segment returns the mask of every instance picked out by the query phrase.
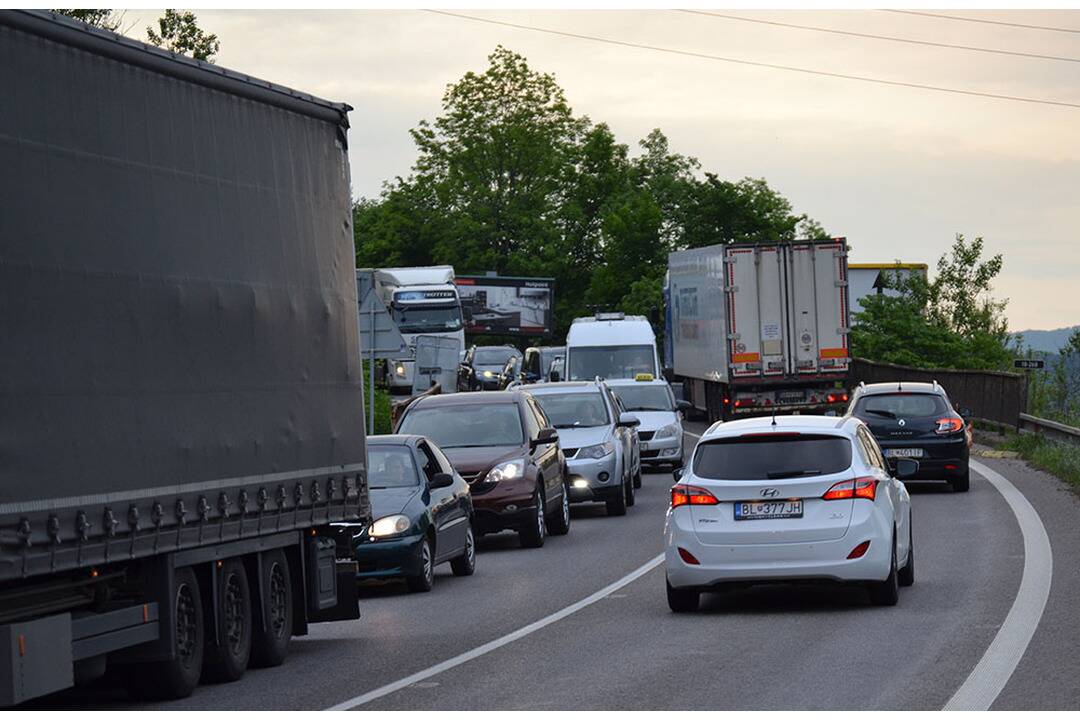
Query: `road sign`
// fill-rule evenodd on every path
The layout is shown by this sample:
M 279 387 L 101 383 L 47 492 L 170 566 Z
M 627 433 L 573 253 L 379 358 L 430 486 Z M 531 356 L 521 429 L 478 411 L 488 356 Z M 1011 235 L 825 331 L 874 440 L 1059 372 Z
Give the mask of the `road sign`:
M 1014 359 L 1014 368 L 1019 369 L 1030 370 L 1035 369 L 1039 370 L 1044 369 L 1045 361 L 1041 359 L 1018 359 Z
M 364 359 L 385 359 L 400 358 L 408 354 L 407 345 L 386 308 L 373 290 L 369 288 L 359 303 L 358 317 L 361 354 Z

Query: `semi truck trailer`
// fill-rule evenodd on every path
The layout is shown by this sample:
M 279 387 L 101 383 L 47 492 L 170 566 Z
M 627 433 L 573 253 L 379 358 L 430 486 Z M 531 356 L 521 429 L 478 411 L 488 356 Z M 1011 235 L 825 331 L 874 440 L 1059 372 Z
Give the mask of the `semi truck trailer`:
M 0 10 L 0 83 L 9 102 L 0 103 L 0 417 L 0 705 L 10 706 L 115 672 L 138 697 L 175 698 L 190 694 L 201 680 L 232 681 L 252 666 L 281 664 L 292 636 L 305 634 L 310 623 L 358 618 L 354 562 L 336 557 L 332 522 L 370 522 L 346 137 L 348 107 L 179 56 L 46 12 Z
M 674 252 L 669 255 L 667 282 L 667 340 L 671 346 L 673 380 L 683 384 L 684 398 L 712 421 L 775 412 L 816 412 L 841 411 L 848 401 L 846 386 L 849 368 L 849 306 L 847 280 L 847 246 L 845 238 L 754 245 L 746 244 L 718 245 Z

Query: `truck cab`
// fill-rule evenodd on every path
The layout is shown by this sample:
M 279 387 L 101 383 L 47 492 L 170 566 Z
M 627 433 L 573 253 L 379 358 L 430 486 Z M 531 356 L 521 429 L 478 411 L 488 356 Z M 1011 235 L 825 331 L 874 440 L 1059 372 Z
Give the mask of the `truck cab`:
M 592 380 L 598 377 L 605 379 L 632 379 L 643 373 L 657 377 L 661 374 L 658 360 L 655 335 L 647 319 L 641 316 L 628 316 L 621 313 L 597 313 L 592 317 L 578 318 L 573 321 L 567 337 L 564 371 L 566 381 Z
M 378 269 L 374 271 L 375 289 L 390 312 L 391 316 L 409 349 L 409 354 L 388 362 L 388 384 L 391 389 L 412 390 L 414 382 L 416 339 L 422 335 L 457 339 L 462 350 L 464 346 L 464 330 L 460 297 L 454 281 L 454 269 L 448 266 Z

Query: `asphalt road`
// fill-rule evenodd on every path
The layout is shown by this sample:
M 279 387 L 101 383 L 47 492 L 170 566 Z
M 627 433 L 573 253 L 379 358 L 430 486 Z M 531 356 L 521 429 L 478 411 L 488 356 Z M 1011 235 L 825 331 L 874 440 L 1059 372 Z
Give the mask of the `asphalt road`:
M 398 583 L 369 584 L 361 590 L 361 620 L 313 626 L 310 636 L 294 639 L 291 656 L 283 667 L 250 671 L 239 683 L 203 686 L 190 699 L 161 705 L 137 705 L 107 680 L 51 698 L 42 707 L 185 709 L 325 709 L 343 704 L 364 709 L 941 709 L 985 655 L 1014 604 L 1025 567 L 1024 543 L 1018 520 L 1000 492 L 984 478 L 973 473 L 970 493 L 957 495 L 933 485 L 912 485 L 917 566 L 915 586 L 902 589 L 899 606 L 873 608 L 859 588 L 771 585 L 704 597 L 700 613 L 676 616 L 667 609 L 662 566 L 653 567 L 597 600 L 593 595 L 659 556 L 671 474 L 649 474 L 626 518 L 606 518 L 602 506 L 575 506 L 569 536 L 550 538 L 541 550 L 521 549 L 512 533 L 483 539 L 474 577 L 456 578 L 442 565 L 431 594 L 410 594 Z M 1080 673 L 1076 673 L 1080 626 L 1075 620 L 1075 599 L 1080 593 L 1080 573 L 1074 560 L 1080 550 L 1080 500 L 1060 482 L 1017 461 L 979 459 L 1013 483 L 1034 507 L 1049 537 L 1054 559 L 1051 590 L 1035 634 L 991 706 L 995 709 L 1080 709 Z M 399 681 L 489 643 L 499 647 L 408 684 Z M 508 643 L 507 636 L 587 598 L 593 602 Z M 1037 608 L 1019 607 L 1012 612 L 1039 618 Z

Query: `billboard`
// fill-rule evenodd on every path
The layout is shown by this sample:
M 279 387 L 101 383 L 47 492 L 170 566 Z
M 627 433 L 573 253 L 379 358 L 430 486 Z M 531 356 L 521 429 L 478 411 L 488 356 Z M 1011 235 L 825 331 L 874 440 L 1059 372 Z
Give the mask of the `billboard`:
M 456 280 L 462 308 L 465 332 L 471 334 L 528 335 L 545 336 L 551 334 L 553 325 L 554 279 L 494 276 L 458 276 Z

